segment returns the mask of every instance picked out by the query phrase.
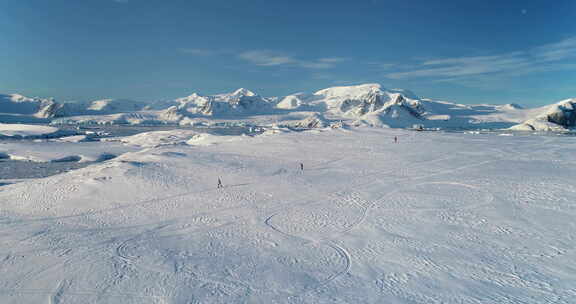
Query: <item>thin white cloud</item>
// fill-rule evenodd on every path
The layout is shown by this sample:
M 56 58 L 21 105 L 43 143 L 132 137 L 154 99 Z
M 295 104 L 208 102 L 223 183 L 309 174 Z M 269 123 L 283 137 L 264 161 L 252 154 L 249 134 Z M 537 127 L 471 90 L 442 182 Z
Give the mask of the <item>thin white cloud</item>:
M 530 64 L 526 59 L 512 55 L 501 55 L 497 56 L 466 57 L 431 60 L 420 63 L 419 67 L 413 70 L 399 72 L 389 73 L 387 77 L 395 79 L 423 77 L 431 77 L 438 76 L 447 77 L 464 76 L 500 72 L 524 67 Z
M 572 37 L 556 43 L 548 44 L 533 48 L 527 51 L 522 51 L 486 56 L 475 56 L 448 58 L 420 61 L 413 69 L 406 69 L 386 74 L 386 77 L 394 79 L 422 78 L 431 77 L 447 79 L 451 79 L 490 74 L 506 74 L 512 76 L 537 72 L 567 69 L 572 69 L 574 64 L 567 62 L 562 62 L 571 59 L 576 58 L 576 37 Z
M 556 43 L 547 44 L 533 49 L 533 53 L 538 56 L 547 61 L 554 61 L 568 59 L 572 58 L 576 58 L 576 37 L 571 37 Z
M 332 68 L 336 65 L 333 63 L 322 62 L 314 61 L 309 61 L 307 62 L 299 62 L 299 66 L 306 68 L 313 69 L 325 69 Z
M 427 60 L 421 63 L 423 65 L 454 65 L 467 64 L 465 65 L 472 64 L 482 64 L 488 62 L 498 61 L 502 61 L 506 62 L 512 60 L 516 60 L 516 56 L 523 54 L 521 53 L 510 53 L 505 55 L 483 56 L 462 57 L 439 59 L 431 60 Z
M 347 58 L 341 57 L 324 57 L 326 58 L 322 58 L 318 59 L 319 62 L 326 63 L 337 63 L 342 62 L 347 60 Z
M 386 70 L 392 69 L 393 68 L 399 65 L 395 63 L 382 63 L 378 65 L 381 69 Z
M 277 54 L 269 51 L 255 50 L 243 52 L 239 54 L 239 58 L 260 66 L 274 66 L 295 63 L 296 61 L 295 59 L 289 56 Z
M 367 62 L 362 63 L 368 65 L 372 66 L 377 69 L 382 70 L 380 71 L 390 70 L 400 65 L 397 63 L 384 62 L 374 61 L 370 61 L 368 62 Z
M 239 58 L 259 66 L 293 66 L 310 69 L 327 69 L 335 67 L 339 63 L 346 60 L 346 58 L 338 57 L 326 57 L 313 60 L 304 60 L 298 59 L 292 56 L 266 50 L 252 50 L 243 52 L 238 55 Z
M 207 56 L 214 55 L 218 53 L 217 51 L 208 49 L 192 48 L 181 48 L 177 50 L 181 53 L 193 55 L 198 56 Z
M 329 69 L 334 67 L 338 64 L 347 60 L 349 58 L 339 57 L 324 57 L 313 60 L 305 60 L 299 59 L 293 56 L 278 52 L 267 50 L 249 50 L 238 53 L 232 50 L 223 50 L 200 48 L 180 48 L 176 50 L 180 53 L 195 56 L 205 56 L 226 55 L 237 54 L 236 57 L 243 60 L 258 66 L 290 66 L 311 69 Z

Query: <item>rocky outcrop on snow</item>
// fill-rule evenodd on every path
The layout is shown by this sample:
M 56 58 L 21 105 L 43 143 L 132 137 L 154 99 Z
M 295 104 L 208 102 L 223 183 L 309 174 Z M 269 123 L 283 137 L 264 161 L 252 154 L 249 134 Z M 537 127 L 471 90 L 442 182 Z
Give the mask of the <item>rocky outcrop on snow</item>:
M 26 115 L 38 118 L 51 118 L 59 116 L 62 106 L 63 105 L 57 103 L 53 98 L 38 98 L 36 97 L 32 98 L 17 94 L 0 94 L 0 113 Z
M 276 105 L 276 108 L 286 110 L 293 110 L 298 108 L 302 105 L 302 101 L 299 96 L 295 95 L 289 95 L 285 97 Z
M 346 114 L 356 116 L 360 116 L 364 115 L 368 113 L 375 112 L 381 110 L 384 105 L 383 99 L 381 95 L 375 92 L 369 92 L 369 93 L 356 99 L 346 99 L 342 101 L 339 107 L 340 111 Z
M 301 120 L 291 124 L 289 126 L 294 128 L 301 129 L 326 128 L 330 124 L 321 114 L 317 113 L 313 113 L 313 114 Z
M 384 112 L 394 118 L 402 117 L 400 113 L 407 113 L 405 114 L 412 118 L 422 119 L 424 113 L 425 115 L 426 110 L 421 102 L 417 100 L 406 99 L 403 95 L 399 94 L 393 94 L 389 96 L 391 99 L 383 106 Z
M 62 112 L 63 108 L 62 104 L 57 103 L 52 99 L 45 99 L 40 103 L 39 110 L 33 115 L 36 117 L 49 119 L 47 118 L 52 118 L 64 115 L 63 110 Z
M 181 112 L 181 110 L 176 106 L 172 106 L 167 109 L 160 112 L 158 118 L 163 121 L 170 122 L 179 122 L 184 116 Z
M 552 106 L 545 115 L 547 121 L 553 123 L 557 124 L 564 127 L 572 127 L 576 126 L 576 99 L 569 99 L 561 102 Z
M 552 105 L 541 108 L 540 114 L 537 112 L 536 116 L 525 121 L 510 128 L 513 130 L 536 131 L 569 131 L 576 128 L 576 99 L 567 99 Z

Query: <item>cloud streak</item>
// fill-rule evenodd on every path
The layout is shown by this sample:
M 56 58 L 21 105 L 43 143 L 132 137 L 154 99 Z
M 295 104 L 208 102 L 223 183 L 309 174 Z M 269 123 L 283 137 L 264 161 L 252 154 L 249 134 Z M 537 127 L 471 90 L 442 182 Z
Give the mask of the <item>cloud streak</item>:
M 276 66 L 281 65 L 292 64 L 296 63 L 296 60 L 290 56 L 278 54 L 269 51 L 253 50 L 251 51 L 246 51 L 239 54 L 238 57 L 243 60 L 247 61 L 259 66 Z
M 326 57 L 313 60 L 302 60 L 292 56 L 266 50 L 251 50 L 240 53 L 237 57 L 243 60 L 259 66 L 292 66 L 309 69 L 327 69 L 335 67 L 339 63 L 341 63 L 347 59 L 340 57 Z
M 536 48 L 532 51 L 537 55 L 547 61 L 554 61 L 568 59 L 576 57 L 576 37 L 570 37 L 572 38 L 565 39 L 559 42 L 545 45 Z
M 217 51 L 208 49 L 192 48 L 181 48 L 177 50 L 181 53 L 193 55 L 198 56 L 209 56 L 214 55 L 218 53 Z
M 387 73 L 386 77 L 393 79 L 428 78 L 432 77 L 448 79 L 454 79 L 484 75 L 489 74 L 508 74 L 512 76 L 537 72 L 549 71 L 567 69 L 572 69 L 574 64 L 562 61 L 576 58 L 576 37 L 571 37 L 558 42 L 539 46 L 526 51 L 522 51 L 486 56 L 475 56 L 448 58 L 429 60 L 418 62 L 413 69 Z
M 267 67 L 280 66 L 289 66 L 310 69 L 330 69 L 349 59 L 342 57 L 324 57 L 311 60 L 303 60 L 283 53 L 267 50 L 248 50 L 240 52 L 239 53 L 231 50 L 220 50 L 200 48 L 180 48 L 176 50 L 183 54 L 195 56 L 208 56 L 225 55 L 229 56 L 234 54 L 237 59 L 259 66 Z

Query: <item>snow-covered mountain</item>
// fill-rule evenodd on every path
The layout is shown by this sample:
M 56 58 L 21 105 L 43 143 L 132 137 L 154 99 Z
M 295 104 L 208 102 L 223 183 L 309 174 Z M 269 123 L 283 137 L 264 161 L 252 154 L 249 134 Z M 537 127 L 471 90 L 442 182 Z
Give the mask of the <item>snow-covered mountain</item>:
M 188 97 L 194 96 L 191 103 L 187 103 L 187 111 L 196 114 L 200 114 L 210 116 L 220 116 L 249 115 L 267 113 L 272 107 L 271 103 L 267 100 L 251 91 L 241 88 L 231 93 L 203 97 L 197 94 Z M 180 99 L 181 103 L 184 100 Z
M 399 128 L 412 127 L 416 125 L 426 128 L 497 129 L 510 128 L 517 130 L 526 130 L 565 131 L 574 127 L 576 117 L 574 113 L 574 99 L 565 100 L 553 105 L 532 109 L 524 109 L 516 104 L 498 105 L 483 104 L 479 105 L 467 105 L 422 98 L 410 91 L 399 89 L 387 89 L 378 84 L 371 83 L 352 86 L 341 86 L 322 89 L 312 94 L 298 93 L 280 97 L 264 97 L 252 91 L 242 88 L 229 93 L 210 95 L 203 95 L 196 93 L 180 98 L 150 102 L 143 102 L 121 99 L 105 99 L 84 103 L 57 103 L 52 99 L 30 98 L 16 94 L 8 95 L 0 95 L 0 113 L 8 113 L 22 117 L 52 119 L 56 123 L 82 123 L 139 124 L 143 123 L 178 124 L 189 124 L 199 120 L 250 122 L 256 124 L 277 124 L 302 127 L 307 125 L 313 127 L 328 126 L 335 122 L 354 125 L 364 125 Z M 6 115 L 0 115 L 0 121 L 10 122 Z
M 319 104 L 323 103 L 326 107 L 328 113 L 336 116 L 365 121 L 371 124 L 378 125 L 395 125 L 399 122 L 406 124 L 418 123 L 422 120 L 426 110 L 420 100 L 410 98 L 395 90 L 388 90 L 384 89 L 378 84 L 366 84 L 357 86 L 335 87 L 326 89 L 313 93 L 316 100 L 312 103 Z M 406 94 L 410 96 L 416 96 L 412 94 Z
M 500 128 L 509 127 L 522 121 L 525 117 L 521 108 L 515 105 L 466 105 L 427 99 L 422 99 L 410 91 L 399 89 L 386 89 L 378 84 L 362 84 L 364 85 L 334 87 L 321 90 L 309 96 L 303 95 L 285 97 L 277 106 L 283 109 L 298 109 L 305 108 L 324 113 L 331 119 L 339 119 L 350 120 L 355 124 L 361 124 L 402 128 L 410 127 L 417 125 L 429 128 Z
M 89 103 L 88 104 L 84 112 L 91 114 L 107 114 L 122 113 L 140 111 L 144 109 L 146 105 L 146 103 L 125 99 L 102 99 L 100 100 L 96 100 Z
M 167 110 L 168 108 L 175 107 L 182 113 L 191 116 L 225 117 L 261 114 L 266 113 L 273 108 L 272 102 L 249 90 L 241 88 L 229 93 L 205 96 L 195 93 L 185 97 L 177 98 L 173 100 L 166 100 L 154 102 L 147 106 L 145 110 Z
M 105 115 L 123 113 L 131 113 L 143 110 L 146 105 L 146 103 L 123 99 L 105 99 L 92 101 L 87 103 L 79 102 L 58 103 L 52 98 L 27 97 L 19 94 L 0 94 L 0 115 L 0 121 L 7 122 L 3 119 L 6 115 L 17 116 L 20 120 L 29 121 L 35 121 L 35 118 L 40 119 L 51 119 L 59 117 L 86 115 Z
M 36 97 L 32 98 L 17 94 L 0 94 L 0 114 L 16 115 L 21 116 L 29 116 L 33 118 L 52 118 L 58 115 L 62 106 L 54 101 L 52 98 L 38 98 Z
M 574 130 L 576 127 L 576 98 L 563 100 L 558 103 L 531 110 L 531 118 L 530 118 L 517 125 L 510 128 L 514 130 L 537 131 L 565 131 Z

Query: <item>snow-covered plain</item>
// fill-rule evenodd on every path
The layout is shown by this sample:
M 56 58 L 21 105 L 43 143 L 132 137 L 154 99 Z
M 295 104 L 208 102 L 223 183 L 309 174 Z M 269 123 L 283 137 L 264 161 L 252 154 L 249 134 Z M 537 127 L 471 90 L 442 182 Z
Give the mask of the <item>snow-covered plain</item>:
M 185 139 L 185 132 L 174 132 L 174 142 L 165 141 L 167 133 L 153 134 L 163 145 L 133 137 L 123 140 L 131 150 L 116 158 L 63 174 L 0 187 L 0 303 L 576 303 L 576 160 L 574 136 L 496 136 L 492 134 L 437 133 L 360 127 L 353 129 L 318 130 L 302 132 L 267 132 L 257 137 L 240 137 L 236 140 L 212 140 L 213 145 L 197 145 Z M 69 151 L 92 143 L 65 143 Z M 110 148 L 106 142 L 93 146 L 94 151 Z M 215 189 L 218 176 L 222 179 L 225 188 Z M 304 172 L 299 171 L 299 162 L 304 163 Z

